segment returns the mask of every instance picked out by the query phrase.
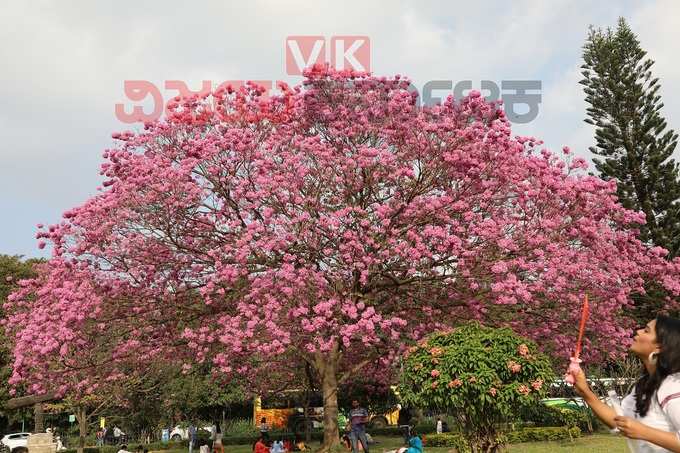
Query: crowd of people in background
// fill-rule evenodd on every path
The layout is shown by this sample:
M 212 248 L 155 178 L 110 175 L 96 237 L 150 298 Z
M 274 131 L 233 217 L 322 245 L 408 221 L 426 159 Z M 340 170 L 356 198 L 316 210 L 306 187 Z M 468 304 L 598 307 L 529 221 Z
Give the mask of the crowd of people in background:
M 339 421 L 341 442 L 347 450 L 353 453 L 370 453 L 370 445 L 375 443 L 366 429 L 370 418 L 368 410 L 360 405 L 359 400 L 354 400 L 348 418 L 342 417 Z M 258 426 L 259 436 L 252 446 L 253 453 L 288 453 L 300 451 L 312 451 L 299 434 L 295 434 L 294 439 L 279 436 L 272 440 L 271 435 L 272 427 L 263 416 Z M 189 453 L 224 453 L 223 435 L 221 426 L 219 422 L 215 422 L 210 429 L 210 435 L 209 440 L 199 439 L 199 428 L 194 424 L 190 425 L 187 430 Z M 423 453 L 422 438 L 418 435 L 410 424 L 409 410 L 405 409 L 400 412 L 399 426 L 402 430 L 406 446 L 390 453 Z M 120 445 L 118 453 L 133 453 L 128 450 L 127 435 L 115 424 L 112 429 L 101 427 L 96 433 L 96 443 L 98 447 L 108 444 Z M 436 429 L 438 433 L 447 432 L 449 428 L 441 418 L 437 418 Z M 147 449 L 140 445 L 135 448 L 134 453 L 149 453 Z
M 356 453 L 362 452 L 370 453 L 370 446 L 374 442 L 366 428 L 370 418 L 368 410 L 360 405 L 359 400 L 354 400 L 348 418 L 341 415 L 339 423 L 341 442 L 347 450 Z M 258 426 L 259 436 L 252 446 L 253 453 L 287 453 L 312 450 L 297 432 L 293 439 L 279 436 L 274 439 L 271 438 L 272 427 L 264 416 Z M 209 441 L 204 438 L 202 443 L 199 437 L 199 429 L 194 423 L 187 428 L 188 453 L 225 453 L 222 429 L 219 422 L 215 422 L 210 429 Z M 410 424 L 410 412 L 404 408 L 400 413 L 398 424 L 403 431 L 405 447 L 389 453 L 422 453 L 422 440 Z M 128 441 L 126 433 L 115 424 L 111 429 L 103 426 L 95 432 L 96 444 L 99 447 L 106 445 L 119 445 L 118 453 L 133 453 L 128 450 Z M 441 418 L 437 418 L 436 427 L 437 433 L 449 432 L 448 426 Z M 139 444 L 135 449 L 134 453 L 148 453 L 148 449 Z M 53 428 L 48 428 L 46 432 L 52 432 Z M 146 442 L 151 442 L 147 435 Z
M 369 412 L 354 399 L 346 425 L 341 422 L 341 439 L 346 448 L 354 453 L 364 452 L 369 453 L 372 440 L 366 429 L 369 419 Z M 264 416 L 259 422 L 258 426 L 259 436 L 252 446 L 253 453 L 287 453 L 301 451 L 312 451 L 299 434 L 295 435 L 294 439 L 279 437 L 272 439 L 271 434 L 272 427 Z M 194 449 L 198 449 L 200 453 L 224 453 L 223 437 L 220 422 L 215 422 L 211 429 L 210 441 L 199 446 L 198 429 L 194 424 L 188 428 L 188 445 L 189 453 L 195 453 Z M 416 449 L 408 449 L 409 453 L 422 453 L 422 442 L 418 436 L 413 433 L 404 439 L 406 444 Z
M 366 428 L 370 418 L 368 410 L 360 405 L 359 400 L 354 400 L 348 418 L 343 415 L 339 418 L 340 440 L 347 450 L 356 453 L 362 452 L 370 453 L 370 446 L 374 442 Z M 274 439 L 271 438 L 272 427 L 264 416 L 258 426 L 259 436 L 252 446 L 253 453 L 287 453 L 312 450 L 297 432 L 293 439 L 279 436 Z M 188 453 L 224 453 L 223 435 L 221 426 L 219 422 L 215 422 L 210 429 L 210 435 L 209 440 L 199 438 L 199 429 L 194 423 L 187 428 Z M 95 432 L 96 444 L 99 447 L 106 445 L 119 445 L 117 453 L 148 453 L 148 449 L 139 444 L 133 452 L 128 450 L 128 441 L 126 433 L 115 424 L 111 429 L 103 426 Z M 404 435 L 404 447 L 389 453 L 422 453 L 422 439 L 415 431 L 410 424 L 410 412 L 406 409 L 401 409 L 398 423 Z M 441 418 L 437 418 L 436 425 L 437 434 L 449 431 L 448 426 Z M 49 427 L 45 431 L 53 433 L 53 428 Z M 151 442 L 147 435 L 146 443 Z
M 273 441 L 270 439 L 268 434 L 261 434 L 260 436 L 253 445 L 253 453 L 286 453 L 300 451 L 310 451 L 310 449 L 300 437 L 296 435 L 295 440 L 285 439 L 280 437 Z
M 96 442 L 96 446 L 100 447 L 107 444 L 118 445 L 122 445 L 127 443 L 127 435 L 121 428 L 116 425 L 115 424 L 113 428 L 110 432 L 109 429 L 105 427 L 101 427 L 95 434 Z
M 361 406 L 358 400 L 354 400 L 346 422 L 340 422 L 341 442 L 347 450 L 353 453 L 370 453 L 370 444 L 375 443 L 366 429 L 370 417 L 367 409 Z M 270 440 L 270 433 L 271 427 L 264 416 L 260 421 L 259 428 L 260 436 L 253 445 L 253 453 L 286 453 L 298 451 L 307 451 L 311 450 L 297 434 L 294 440 L 279 438 L 275 440 Z M 408 431 L 404 433 L 405 447 L 393 451 L 393 453 L 423 453 L 423 444 L 422 439 L 410 425 L 410 417 L 401 420 L 408 427 Z M 448 431 L 447 423 L 438 418 L 438 432 L 444 432 Z M 405 411 L 405 415 L 409 412 Z

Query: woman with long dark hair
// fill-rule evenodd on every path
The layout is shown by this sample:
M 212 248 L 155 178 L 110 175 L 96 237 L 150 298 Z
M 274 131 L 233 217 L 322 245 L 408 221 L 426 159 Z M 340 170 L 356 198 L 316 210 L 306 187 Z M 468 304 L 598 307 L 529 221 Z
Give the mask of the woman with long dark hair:
M 611 428 L 616 428 L 625 436 L 632 439 L 637 453 L 680 452 L 680 320 L 661 315 L 637 331 L 630 349 L 643 363 L 644 371 L 632 390 L 620 403 L 624 415 L 617 415 L 612 408 L 600 400 L 589 387 L 583 370 L 575 375 L 575 391 L 582 396 L 598 418 Z

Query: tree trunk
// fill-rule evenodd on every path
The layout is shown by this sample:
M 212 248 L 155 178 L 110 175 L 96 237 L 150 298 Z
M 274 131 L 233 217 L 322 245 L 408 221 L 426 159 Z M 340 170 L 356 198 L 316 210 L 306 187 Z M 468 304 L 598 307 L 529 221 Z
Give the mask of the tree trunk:
M 305 373 L 307 380 L 305 391 L 304 423 L 305 429 L 305 442 L 310 445 L 311 442 L 311 429 L 310 416 L 311 392 L 314 387 L 314 383 L 312 366 L 307 362 L 305 364 Z
M 305 437 L 305 441 L 307 444 L 311 443 L 311 435 L 310 410 L 310 401 L 309 392 L 307 389 L 306 394 L 306 398 L 304 410 Z
M 34 404 L 34 432 L 39 433 L 44 432 L 44 415 L 42 403 L 38 402 Z
M 77 453 L 83 453 L 85 445 L 85 439 L 87 435 L 88 427 L 86 409 L 82 407 L 78 407 L 76 410 L 76 418 L 78 423 L 79 431 L 79 437 L 78 442 Z
M 337 396 L 338 384 L 337 372 L 339 359 L 339 347 L 336 343 L 330 352 L 326 353 L 317 353 L 315 360 L 315 364 L 320 377 L 323 396 L 324 418 L 324 434 L 323 443 L 318 452 L 330 452 L 332 449 L 340 444 L 339 438 L 338 419 L 338 400 Z

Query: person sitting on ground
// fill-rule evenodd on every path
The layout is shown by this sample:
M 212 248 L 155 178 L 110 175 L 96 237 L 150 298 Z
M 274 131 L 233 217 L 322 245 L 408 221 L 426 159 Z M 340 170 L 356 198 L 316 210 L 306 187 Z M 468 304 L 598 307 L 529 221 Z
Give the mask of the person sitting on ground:
M 351 451 L 352 449 L 350 434 L 350 433 L 349 429 L 347 432 L 343 434 L 342 438 L 342 442 L 348 451 Z M 357 451 L 362 452 L 364 451 L 363 446 L 360 442 L 357 445 Z M 368 440 L 368 434 L 366 434 L 367 438 Z M 371 442 L 367 442 L 372 444 L 372 439 Z
M 56 451 L 61 451 L 66 449 L 63 444 L 61 440 L 61 437 L 57 435 L 56 438 Z
M 278 440 L 273 441 L 270 451 L 272 453 L 284 453 L 284 447 L 283 442 L 281 438 L 276 439 Z
M 309 450 L 302 439 L 297 436 L 296 435 L 295 445 L 296 451 L 307 451 Z
M 263 436 L 261 435 L 260 437 L 255 444 L 253 449 L 254 453 L 270 453 L 270 448 L 268 440 Z
M 409 441 L 409 447 L 406 452 L 409 453 L 423 453 L 423 445 L 422 441 L 420 437 L 417 433 L 415 429 L 411 429 L 411 437 Z
M 128 448 L 126 444 L 122 444 L 120 448 L 117 453 L 132 453 L 127 450 L 127 448 Z
M 409 444 L 408 448 L 406 447 L 402 447 L 396 450 L 392 450 L 386 453 L 423 453 L 423 445 L 421 437 L 416 433 L 415 429 L 411 429 L 411 436 L 409 440 Z
M 351 443 L 348 432 L 346 432 L 342 434 L 341 440 L 343 445 L 344 445 L 347 450 L 351 450 Z
M 404 445 L 408 445 L 409 439 L 410 439 L 411 419 L 412 419 L 411 410 L 409 407 L 401 407 L 399 411 L 398 419 L 397 423 L 399 429 L 403 435 Z

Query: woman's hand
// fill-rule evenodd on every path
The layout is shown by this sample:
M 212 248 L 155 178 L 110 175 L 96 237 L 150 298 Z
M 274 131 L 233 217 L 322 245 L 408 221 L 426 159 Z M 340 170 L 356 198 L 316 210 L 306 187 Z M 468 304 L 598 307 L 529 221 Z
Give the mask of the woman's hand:
M 574 378 L 574 388 L 577 394 L 582 397 L 592 392 L 587 382 L 585 374 L 581 369 L 577 373 L 573 374 Z
M 629 417 L 623 416 L 616 416 L 614 419 L 616 426 L 623 435 L 629 438 L 634 439 L 643 439 L 647 426 Z

